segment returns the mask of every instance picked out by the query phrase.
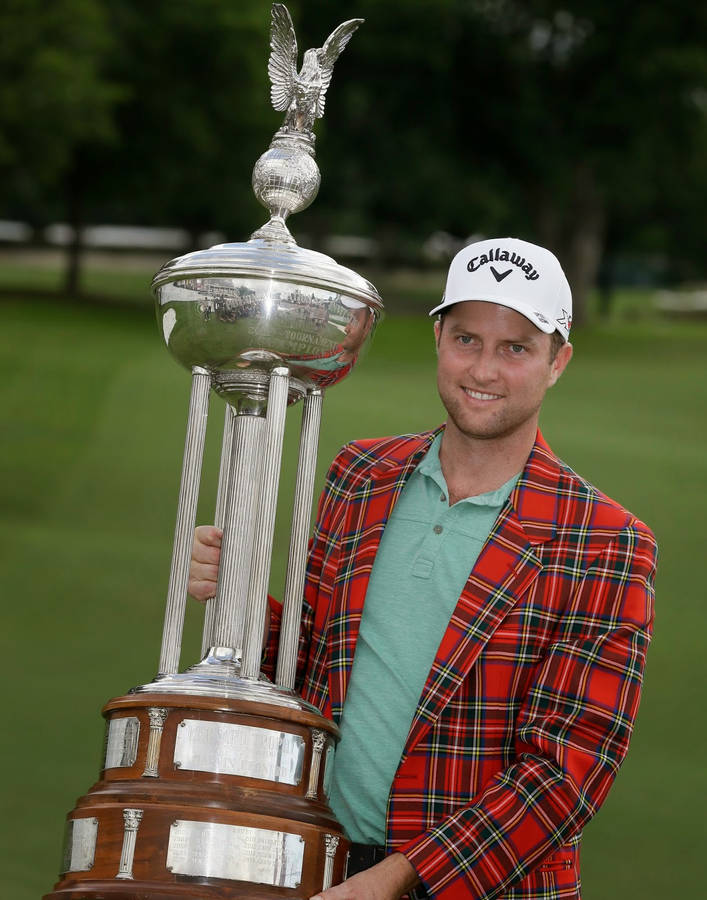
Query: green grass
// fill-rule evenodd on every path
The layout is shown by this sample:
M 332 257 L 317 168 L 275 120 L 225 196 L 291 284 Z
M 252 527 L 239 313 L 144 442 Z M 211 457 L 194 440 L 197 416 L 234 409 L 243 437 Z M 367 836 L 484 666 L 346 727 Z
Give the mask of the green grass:
M 17 900 L 35 900 L 56 881 L 64 816 L 97 778 L 103 731 L 99 709 L 107 699 L 151 678 L 156 671 L 189 393 L 189 376 L 165 355 L 149 306 L 140 302 L 125 309 L 34 300 L 0 302 L 0 402 L 3 422 L 0 534 L 5 620 L 0 648 L 6 676 L 2 769 L 4 776 L 4 895 Z M 577 333 L 575 360 L 546 401 L 542 428 L 557 453 L 644 519 L 655 529 L 661 546 L 656 629 L 639 723 L 628 759 L 600 815 L 587 829 L 583 858 L 584 900 L 615 900 L 697 896 L 702 886 L 705 721 L 703 717 L 705 594 L 699 561 L 704 544 L 705 446 L 707 442 L 707 324 L 680 325 L 618 316 L 613 325 Z M 443 419 L 435 388 L 431 328 L 426 318 L 390 315 L 358 370 L 326 397 L 318 477 L 340 445 L 351 438 L 426 428 Z M 273 590 L 280 592 L 298 428 L 294 409 L 288 424 L 283 501 L 276 542 Z M 222 403 L 213 400 L 199 520 L 211 521 L 219 452 Z M 189 607 L 183 663 L 195 662 L 200 641 L 197 609 Z

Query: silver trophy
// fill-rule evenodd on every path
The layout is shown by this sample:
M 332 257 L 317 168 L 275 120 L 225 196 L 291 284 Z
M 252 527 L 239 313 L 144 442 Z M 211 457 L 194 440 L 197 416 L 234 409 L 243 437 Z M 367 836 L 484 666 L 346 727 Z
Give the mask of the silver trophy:
M 336 726 L 294 693 L 295 673 L 323 391 L 346 376 L 369 341 L 382 313 L 382 301 L 371 283 L 326 255 L 299 247 L 287 227 L 287 216 L 307 207 L 316 196 L 321 178 L 314 156 L 313 122 L 322 115 L 334 64 L 362 19 L 340 24 L 320 48 L 307 50 L 298 73 L 295 29 L 284 5 L 273 5 L 269 68 L 273 107 L 285 113 L 285 121 L 253 169 L 253 190 L 271 217 L 246 243 L 227 243 L 179 257 L 163 266 L 153 280 L 159 327 L 167 348 L 193 375 L 159 671 L 156 679 L 106 704 L 107 734 L 102 778 L 68 816 L 62 879 L 47 898 L 133 897 L 306 897 L 343 879 L 348 844 L 327 803 L 326 786 L 338 732 Z M 188 578 L 210 394 L 213 389 L 226 403 L 215 521 L 224 530 L 217 591 L 206 607 L 201 661 L 180 673 L 179 667 Z M 286 408 L 303 400 L 301 436 L 275 683 L 260 672 Z

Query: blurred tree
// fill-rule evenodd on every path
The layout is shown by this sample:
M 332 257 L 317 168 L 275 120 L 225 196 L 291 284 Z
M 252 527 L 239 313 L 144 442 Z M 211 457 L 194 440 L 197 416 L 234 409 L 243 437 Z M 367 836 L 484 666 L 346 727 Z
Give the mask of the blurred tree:
M 489 189 L 488 182 L 474 174 L 464 147 L 457 142 L 457 108 L 449 91 L 454 82 L 455 49 L 462 38 L 463 8 L 458 0 L 409 0 L 396 4 L 380 4 L 370 0 L 358 0 L 333 6 L 324 0 L 308 0 L 295 20 L 300 48 L 319 47 L 333 27 L 344 19 L 360 16 L 366 19 L 337 64 L 323 120 L 317 123 L 317 153 L 323 175 L 320 195 L 312 209 L 306 212 L 308 230 L 320 235 L 335 229 L 372 231 L 378 239 L 384 260 L 404 260 L 406 239 L 413 238 L 418 248 L 421 238 L 440 228 L 474 230 L 481 209 L 484 219 L 502 216 L 507 202 Z M 460 196 L 465 196 L 466 216 L 459 215 Z
M 249 177 L 252 166 L 278 124 L 278 116 L 269 106 L 267 68 L 270 3 L 260 0 L 157 0 L 149 6 L 149 17 L 141 0 L 111 0 L 110 16 L 121 50 L 111 66 L 120 82 L 130 86 L 130 100 L 120 108 L 117 120 L 125 141 L 102 160 L 103 202 L 129 221 L 137 215 L 145 221 L 179 224 L 195 234 L 210 227 L 231 230 L 251 227 L 257 203 L 252 196 Z
M 476 5 L 478 23 L 489 31 L 499 53 L 506 42 L 513 50 L 502 55 L 501 70 L 505 89 L 498 99 L 505 101 L 508 112 L 503 128 L 491 133 L 492 142 L 510 162 L 526 214 L 540 240 L 559 250 L 575 293 L 578 321 L 583 318 L 587 290 L 594 280 L 603 252 L 611 258 L 641 241 L 647 217 L 659 218 L 668 198 L 665 189 L 690 162 L 705 127 L 705 115 L 694 100 L 707 88 L 706 13 L 703 5 L 677 0 L 669 6 L 600 0 L 569 0 L 520 4 L 510 0 L 484 0 Z
M 105 142 L 115 138 L 111 111 L 122 93 L 116 83 L 106 76 L 104 65 L 111 43 L 102 1 L 93 0 L 5 0 L 0 9 L 0 174 L 6 191 L 33 222 L 40 219 L 47 190 L 68 167 L 74 148 L 83 141 Z
M 695 150 L 703 144 L 707 84 L 706 7 L 686 0 L 677 0 L 669 7 L 616 0 L 411 0 L 393 5 L 366 0 L 336 6 L 337 19 L 360 14 L 368 19 L 338 68 L 325 122 L 320 126 L 322 170 L 328 173 L 313 215 L 323 232 L 345 207 L 353 224 L 372 222 L 385 246 L 400 245 L 400 232 L 420 237 L 440 228 L 455 233 L 513 231 L 556 249 L 573 284 L 577 321 L 583 318 L 586 296 L 610 237 L 610 254 L 633 247 L 644 239 L 646 216 L 661 217 L 681 199 L 689 205 L 689 191 L 671 191 L 677 173 L 695 172 Z M 309 0 L 303 10 L 303 30 L 312 44 L 324 36 L 334 13 L 326 0 Z
M 676 0 L 669 6 L 612 0 L 403 0 L 395 5 L 366 0 L 290 2 L 300 51 L 318 46 L 342 19 L 361 16 L 367 20 L 337 63 L 325 118 L 317 123 L 317 154 L 323 178 L 319 199 L 293 225 L 315 237 L 339 231 L 375 235 L 385 260 L 418 259 L 421 240 L 440 229 L 456 234 L 512 232 L 548 245 L 560 254 L 573 286 L 578 320 L 602 256 L 610 262 L 628 251 L 669 252 L 677 267 L 693 260 L 694 271 L 704 271 L 700 236 L 703 213 L 697 187 L 707 185 L 707 51 L 707 6 Z M 69 0 L 8 0 L 0 13 L 0 59 L 6 70 L 0 86 L 0 168 L 8 188 L 36 209 L 61 202 L 76 226 L 88 220 L 185 226 L 192 236 L 215 227 L 240 240 L 265 218 L 251 194 L 248 173 L 282 118 L 269 107 L 267 75 L 269 0 Z M 69 270 L 69 286 L 78 284 L 78 243 Z M 63 172 L 62 191 L 46 187 Z M 610 289 L 612 265 L 606 265 L 605 286 Z
M 73 227 L 74 239 L 68 250 L 64 291 L 79 293 L 83 226 L 90 221 L 175 225 L 189 229 L 192 247 L 198 233 L 210 229 L 225 229 L 240 237 L 243 229 L 253 229 L 264 216 L 251 193 L 249 173 L 259 154 L 265 150 L 279 118 L 269 106 L 267 79 L 269 3 L 264 0 L 155 0 L 147 6 L 138 0 L 9 0 L 0 13 L 0 60 L 6 73 L 0 85 L 0 169 L 9 183 L 5 206 L 37 221 L 50 213 L 61 217 Z
M 116 125 L 122 139 L 111 146 L 88 143 L 76 148 L 69 180 L 71 207 L 78 211 L 80 220 L 102 218 L 116 223 L 173 225 L 188 228 L 192 248 L 199 233 L 213 228 L 236 232 L 252 225 L 257 204 L 250 189 L 249 172 L 277 122 L 268 115 L 266 66 L 269 4 L 256 0 L 156 0 L 147 7 L 139 0 L 113 0 L 105 6 L 115 44 L 106 65 L 113 79 L 125 88 L 125 98 L 116 111 Z M 67 287 L 75 294 L 78 282 L 76 252 Z

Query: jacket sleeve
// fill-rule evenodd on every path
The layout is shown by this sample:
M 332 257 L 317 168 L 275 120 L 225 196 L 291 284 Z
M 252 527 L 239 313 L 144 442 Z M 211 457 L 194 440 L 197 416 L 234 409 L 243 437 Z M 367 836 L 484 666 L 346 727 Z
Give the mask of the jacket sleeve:
M 625 755 L 639 703 L 645 656 L 652 628 L 656 546 L 651 532 L 635 519 L 608 544 L 583 575 L 573 596 L 561 631 L 538 664 L 534 680 L 524 699 L 516 720 L 514 761 L 490 780 L 476 797 L 425 833 L 397 848 L 409 859 L 431 896 L 448 900 L 460 896 L 491 899 L 503 893 L 583 828 L 603 801 Z

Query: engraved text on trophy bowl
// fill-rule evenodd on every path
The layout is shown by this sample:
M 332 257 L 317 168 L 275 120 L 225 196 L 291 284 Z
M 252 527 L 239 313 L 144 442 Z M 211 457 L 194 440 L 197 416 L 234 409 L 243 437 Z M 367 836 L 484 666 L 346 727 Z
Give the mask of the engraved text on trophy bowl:
M 314 386 L 329 386 L 342 379 L 351 369 L 360 354 L 369 344 L 379 313 L 359 300 L 331 289 L 266 278 L 238 276 L 191 278 L 164 284 L 157 289 L 159 321 L 164 339 L 171 353 L 186 367 L 201 366 L 215 373 L 252 369 L 268 371 L 276 366 L 287 365 L 294 376 Z

